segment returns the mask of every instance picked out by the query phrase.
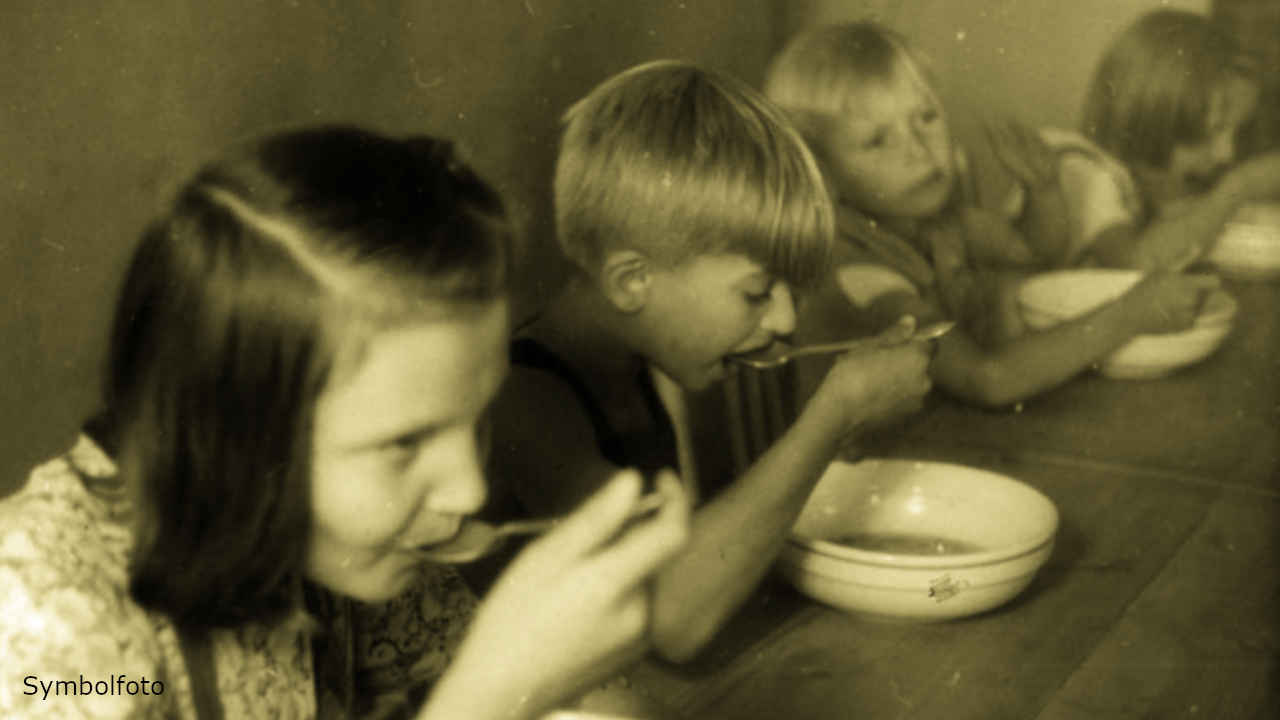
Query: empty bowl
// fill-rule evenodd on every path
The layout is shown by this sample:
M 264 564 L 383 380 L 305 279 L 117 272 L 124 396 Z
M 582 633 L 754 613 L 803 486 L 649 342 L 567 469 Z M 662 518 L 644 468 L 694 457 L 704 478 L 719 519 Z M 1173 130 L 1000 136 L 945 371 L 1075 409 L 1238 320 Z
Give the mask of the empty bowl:
M 1051 554 L 1059 519 L 1055 505 L 1036 489 L 1006 476 L 975 468 L 939 462 L 875 459 L 855 463 L 835 462 L 830 465 L 807 501 L 779 558 L 780 572 L 802 592 L 823 603 L 861 615 L 912 621 L 939 621 L 975 614 L 1001 605 L 1024 590 Z
M 1205 359 L 1220 346 L 1230 332 L 1238 306 L 1230 295 L 1219 288 L 1206 297 L 1194 324 L 1188 329 L 1174 333 L 1139 335 L 1110 354 L 1099 363 L 1099 371 L 1108 377 L 1124 379 L 1146 379 L 1160 377 Z M 1019 289 L 1018 301 L 1024 320 L 1033 329 L 1045 329 L 1082 315 L 1118 298 L 1134 286 L 1143 276 L 1140 271 L 1113 269 L 1077 269 L 1046 273 L 1029 278 Z
M 1231 222 L 1226 223 L 1219 237 L 1203 259 L 1227 274 L 1235 277 L 1264 279 L 1280 276 L 1280 205 L 1252 205 L 1241 209 Z

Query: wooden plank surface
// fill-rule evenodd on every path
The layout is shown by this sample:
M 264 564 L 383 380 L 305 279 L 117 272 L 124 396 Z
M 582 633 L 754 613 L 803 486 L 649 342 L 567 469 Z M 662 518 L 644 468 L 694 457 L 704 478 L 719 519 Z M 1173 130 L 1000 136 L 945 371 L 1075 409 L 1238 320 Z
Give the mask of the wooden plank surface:
M 1029 589 L 1010 605 L 982 616 L 949 623 L 927 625 L 875 623 L 815 605 L 794 612 L 777 619 L 780 627 L 714 670 L 651 688 L 687 717 L 749 720 L 780 717 L 845 718 L 856 715 L 880 718 L 1032 718 L 1108 633 L 1112 625 L 1193 532 L 1220 489 L 1178 485 L 1152 490 L 1151 481 L 1129 481 L 1095 470 L 1030 464 L 1015 460 L 999 469 L 1040 488 L 1057 503 L 1063 519 L 1055 554 Z
M 1218 500 L 1202 524 L 1148 588 L 1130 606 L 1092 654 L 1039 715 L 1039 720 L 1200 717 L 1269 720 L 1280 717 L 1280 512 L 1280 499 L 1233 491 Z
M 1041 718 L 1280 718 L 1280 361 L 1280 285 L 1242 283 L 1230 286 L 1241 306 L 1239 325 L 1219 353 L 1201 365 L 1155 381 L 1118 381 L 1089 375 L 1012 412 L 989 412 L 941 401 L 912 425 L 898 429 L 876 454 L 958 462 L 1007 473 L 1043 490 L 1058 506 L 1063 520 L 1054 555 L 1029 589 L 1012 604 L 983 616 L 937 625 L 884 625 L 812 604 L 784 585 L 768 583 L 697 663 L 679 668 L 651 662 L 637 676 L 683 717 L 752 720 L 759 718 Z
M 930 410 L 911 423 L 895 442 L 927 447 L 972 446 L 1028 453 L 1204 478 L 1241 486 L 1276 489 L 1275 474 L 1280 467 L 1280 285 L 1261 283 L 1231 283 L 1227 287 L 1240 303 L 1236 327 L 1216 355 L 1169 377 L 1155 380 L 1115 380 L 1091 374 L 1079 378 L 1058 389 L 1022 404 L 1021 410 L 987 411 L 936 397 Z

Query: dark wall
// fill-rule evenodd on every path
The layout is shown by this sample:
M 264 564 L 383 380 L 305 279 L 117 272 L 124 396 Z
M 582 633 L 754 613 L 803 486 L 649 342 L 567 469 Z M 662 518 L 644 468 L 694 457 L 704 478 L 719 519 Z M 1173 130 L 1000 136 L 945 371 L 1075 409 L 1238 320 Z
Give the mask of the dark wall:
M 395 133 L 429 132 L 457 137 L 478 167 L 505 191 L 535 244 L 546 242 L 548 186 L 560 112 L 605 76 L 639 61 L 682 56 L 757 82 L 775 42 L 774 3 L 725 0 L 385 0 L 375 3 L 304 0 L 106 0 L 86 4 L 9 0 L 0 5 L 0 218 L 0 279 L 6 300 L 0 309 L 0 494 L 19 484 L 32 464 L 65 448 L 94 402 L 106 328 L 120 273 L 140 227 L 172 188 L 204 158 L 229 141 L 281 124 L 345 121 Z M 521 306 L 527 309 L 549 290 L 547 272 L 529 272 Z

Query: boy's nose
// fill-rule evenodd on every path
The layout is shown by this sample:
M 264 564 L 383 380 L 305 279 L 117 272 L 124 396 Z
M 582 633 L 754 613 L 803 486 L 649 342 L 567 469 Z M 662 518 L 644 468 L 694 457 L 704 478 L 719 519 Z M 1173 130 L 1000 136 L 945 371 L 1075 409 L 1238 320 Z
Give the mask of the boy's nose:
M 779 282 L 774 285 L 771 291 L 772 298 L 764 316 L 761 321 L 761 327 L 776 336 L 783 336 L 791 334 L 795 328 L 795 311 L 792 295 L 786 283 Z
M 925 161 L 932 161 L 937 164 L 938 158 L 934 157 L 934 153 L 924 129 L 911 125 L 906 133 L 905 152 L 909 160 L 914 162 Z

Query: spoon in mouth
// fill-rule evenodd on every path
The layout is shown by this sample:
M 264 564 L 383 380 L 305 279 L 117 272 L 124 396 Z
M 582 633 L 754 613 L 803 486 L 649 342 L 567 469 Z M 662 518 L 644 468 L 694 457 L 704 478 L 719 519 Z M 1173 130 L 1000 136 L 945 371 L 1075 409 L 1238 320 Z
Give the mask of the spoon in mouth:
M 554 528 L 564 518 L 560 516 L 507 522 L 497 525 L 483 521 L 470 519 L 463 522 L 457 534 L 445 543 L 418 548 L 416 552 L 421 558 L 434 562 L 448 564 L 465 564 L 494 553 L 504 545 L 508 538 L 518 535 L 537 535 Z M 664 503 L 665 497 L 658 493 L 652 493 L 639 498 L 631 512 L 631 520 L 638 519 L 653 513 Z
M 731 360 L 758 370 L 772 369 L 783 365 L 797 358 L 814 355 L 849 352 L 856 350 L 889 347 L 910 342 L 921 342 L 933 340 L 941 337 L 952 330 L 957 323 L 951 321 L 942 321 L 924 325 L 905 337 L 901 337 L 897 330 L 897 326 L 880 335 L 837 342 L 797 347 L 783 351 L 759 355 L 752 354 L 731 356 Z

